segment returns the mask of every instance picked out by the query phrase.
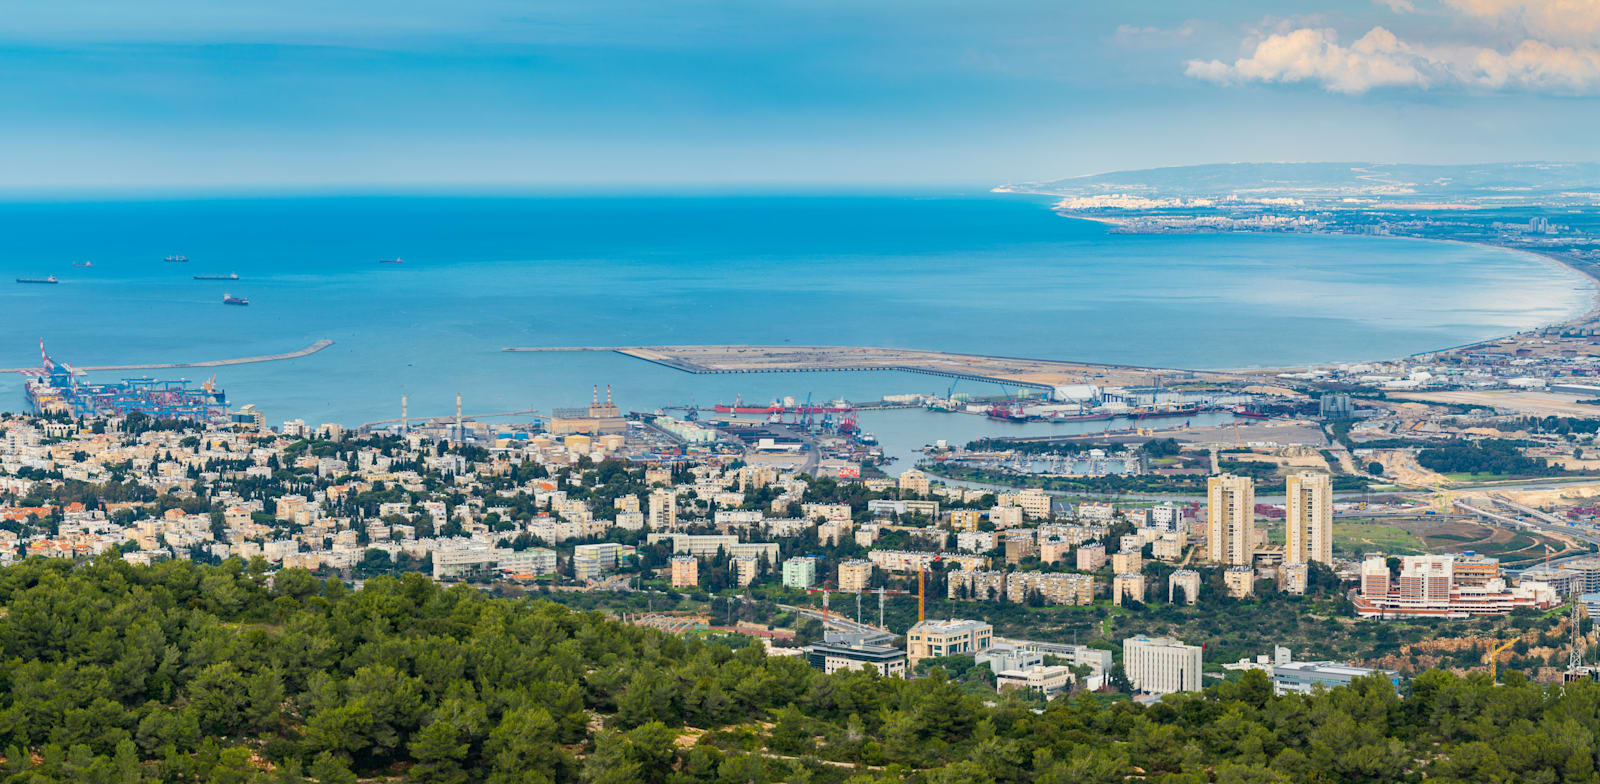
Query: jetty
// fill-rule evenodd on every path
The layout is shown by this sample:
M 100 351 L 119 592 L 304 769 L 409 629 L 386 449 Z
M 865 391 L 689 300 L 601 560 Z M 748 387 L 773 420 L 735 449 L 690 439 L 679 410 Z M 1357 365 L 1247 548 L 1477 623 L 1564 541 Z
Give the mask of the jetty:
M 322 339 L 298 350 L 284 353 L 237 358 L 188 362 L 154 363 L 95 366 L 75 366 L 75 370 L 88 371 L 119 371 L 216 367 L 259 363 L 294 359 L 311 355 L 321 351 L 334 344 L 334 340 Z M 18 373 L 35 370 L 38 368 L 0 368 L 0 373 Z
M 1116 365 L 1047 359 L 967 354 L 925 350 L 859 346 L 664 345 L 660 346 L 504 347 L 507 352 L 609 351 L 690 374 L 782 373 L 830 371 L 898 371 L 1013 387 L 1047 390 L 1068 384 L 1135 385 L 1163 382 L 1213 382 L 1237 380 L 1237 375 L 1218 372 Z

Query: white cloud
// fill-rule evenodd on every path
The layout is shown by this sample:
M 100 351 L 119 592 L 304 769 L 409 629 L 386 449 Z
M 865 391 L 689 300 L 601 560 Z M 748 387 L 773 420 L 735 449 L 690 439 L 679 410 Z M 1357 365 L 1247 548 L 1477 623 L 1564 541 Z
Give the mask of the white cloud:
M 1518 27 L 1526 34 L 1536 39 L 1564 42 L 1580 46 L 1593 46 L 1600 38 L 1600 0 L 1444 0 L 1447 6 L 1471 17 L 1511 24 Z
M 1373 0 L 1374 3 L 1386 6 L 1392 11 L 1396 13 L 1408 13 L 1413 12 L 1415 8 L 1411 0 Z
M 1584 92 L 1600 86 L 1600 52 L 1555 46 L 1537 41 L 1525 41 L 1510 52 L 1503 54 L 1491 49 L 1478 50 L 1464 74 L 1466 78 L 1482 86 L 1495 89 L 1514 86 Z
M 1257 42 L 1252 52 L 1230 64 L 1217 60 L 1191 60 L 1186 63 L 1186 75 L 1222 84 L 1310 82 L 1337 93 L 1360 94 L 1376 88 L 1397 87 L 1426 88 L 1451 85 L 1499 90 L 1504 89 L 1548 90 L 1577 93 L 1600 90 L 1600 49 L 1565 46 L 1527 39 L 1508 51 L 1476 46 L 1432 46 L 1405 42 L 1380 25 L 1349 46 L 1340 45 L 1332 29 L 1306 27 L 1272 34 Z M 1474 3 L 1484 5 L 1530 5 L 1509 0 L 1448 0 L 1453 3 Z M 1551 5 L 1571 0 L 1546 0 Z M 1590 0 L 1598 8 L 1600 0 Z
M 1429 59 L 1416 52 L 1383 27 L 1375 27 L 1349 47 L 1338 45 L 1334 31 L 1326 29 L 1304 28 L 1271 35 L 1260 41 L 1249 56 L 1228 64 L 1215 60 L 1206 61 L 1192 60 L 1185 65 L 1189 76 L 1225 84 L 1244 82 L 1317 82 L 1334 92 L 1361 93 L 1377 87 L 1394 86 L 1428 87 L 1429 78 L 1425 71 Z

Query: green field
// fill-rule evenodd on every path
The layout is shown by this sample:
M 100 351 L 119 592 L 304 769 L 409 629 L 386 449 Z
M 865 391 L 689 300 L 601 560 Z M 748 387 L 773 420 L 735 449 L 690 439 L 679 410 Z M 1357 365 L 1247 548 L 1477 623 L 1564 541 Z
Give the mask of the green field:
M 1337 552 L 1349 555 L 1358 555 L 1370 552 L 1381 552 L 1387 554 L 1416 554 L 1426 552 L 1426 545 L 1420 537 L 1399 527 L 1373 522 L 1336 522 L 1333 526 L 1333 548 Z

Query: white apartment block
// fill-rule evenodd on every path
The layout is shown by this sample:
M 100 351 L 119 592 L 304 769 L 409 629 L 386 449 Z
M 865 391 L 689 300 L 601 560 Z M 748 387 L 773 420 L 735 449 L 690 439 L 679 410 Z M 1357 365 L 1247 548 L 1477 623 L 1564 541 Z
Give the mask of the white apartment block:
M 1128 638 L 1124 642 L 1124 666 L 1126 674 L 1135 691 L 1150 694 L 1162 694 L 1201 690 L 1202 666 L 1202 649 L 1198 646 L 1188 645 L 1172 638 L 1153 638 L 1141 636 Z

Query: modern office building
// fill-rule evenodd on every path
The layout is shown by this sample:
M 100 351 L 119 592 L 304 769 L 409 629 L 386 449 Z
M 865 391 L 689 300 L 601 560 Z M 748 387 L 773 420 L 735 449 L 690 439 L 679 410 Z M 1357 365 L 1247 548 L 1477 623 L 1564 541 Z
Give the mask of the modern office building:
M 993 638 L 993 627 L 983 621 L 948 619 L 921 621 L 911 627 L 906 633 L 908 661 L 914 667 L 920 659 L 960 654 L 974 655 L 989 648 Z
M 831 631 L 827 631 L 823 641 L 804 648 L 806 660 L 811 666 L 829 674 L 844 670 L 871 670 L 885 676 L 905 677 L 908 659 L 906 652 L 887 644 L 893 638 L 886 635 L 868 635 Z
M 1254 494 L 1253 481 L 1250 477 L 1222 474 L 1208 479 L 1208 559 L 1214 563 L 1251 566 L 1254 555 Z
M 1125 673 L 1135 691 L 1150 694 L 1161 694 L 1201 690 L 1202 650 L 1199 646 L 1188 645 L 1172 638 L 1154 638 L 1139 636 L 1124 640 L 1124 665 Z
M 1298 472 L 1288 475 L 1286 482 L 1286 546 L 1284 563 L 1316 563 L 1332 564 L 1332 482 L 1329 474 L 1317 472 Z
M 1310 693 L 1319 685 L 1328 689 L 1347 684 L 1353 679 L 1381 673 L 1398 689 L 1399 675 L 1392 671 L 1365 668 L 1331 661 L 1309 662 L 1288 661 L 1275 663 L 1271 670 L 1274 692 L 1280 695 L 1292 693 Z

